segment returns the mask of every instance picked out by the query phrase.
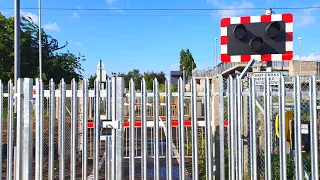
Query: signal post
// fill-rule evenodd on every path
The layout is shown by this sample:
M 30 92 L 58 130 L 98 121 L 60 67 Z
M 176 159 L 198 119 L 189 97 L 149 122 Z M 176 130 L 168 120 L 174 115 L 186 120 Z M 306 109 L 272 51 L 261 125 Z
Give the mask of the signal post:
M 290 61 L 293 57 L 293 15 L 289 13 L 287 14 L 272 14 L 272 9 L 267 9 L 265 14 L 258 16 L 253 16 L 231 17 L 221 19 L 221 35 L 220 39 L 221 47 L 221 62 L 225 63 L 236 62 L 248 62 L 247 66 L 241 74 L 241 78 L 245 77 L 244 74 L 246 74 L 255 61 L 267 62 L 268 67 L 265 72 L 272 72 L 272 61 Z M 247 126 L 248 128 L 248 117 L 242 116 L 241 119 L 241 124 L 244 127 L 241 133 L 242 137 L 241 141 L 242 143 L 237 146 L 242 146 L 242 150 L 248 151 L 248 146 L 244 147 L 244 141 L 249 137 Z M 260 119 L 259 129 L 265 131 L 265 133 L 261 133 L 260 142 L 265 142 L 265 134 L 267 139 L 268 138 L 266 142 L 272 142 L 270 134 L 267 134 L 266 127 L 271 127 L 271 122 L 264 122 L 263 115 L 258 119 Z M 241 163 L 237 164 L 238 177 L 243 176 L 238 174 L 247 170 L 242 170 L 243 166 L 248 167 L 248 166 L 242 163 L 248 163 L 248 157 L 245 156 Z M 249 111 L 248 106 L 249 101 L 246 97 L 242 97 L 244 104 L 241 108 L 244 114 L 249 114 L 244 111 Z M 270 143 L 266 153 L 267 156 L 271 155 Z M 261 147 L 258 149 L 264 149 L 266 144 L 260 143 Z M 241 156 L 238 160 L 244 156 L 243 151 L 238 155 Z M 268 75 L 264 75 L 264 77 L 268 77 Z

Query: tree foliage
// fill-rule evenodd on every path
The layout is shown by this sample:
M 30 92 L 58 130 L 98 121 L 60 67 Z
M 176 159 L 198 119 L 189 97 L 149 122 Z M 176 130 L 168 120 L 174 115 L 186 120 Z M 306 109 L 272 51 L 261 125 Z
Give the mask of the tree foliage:
M 74 78 L 77 80 L 82 77 L 83 70 L 80 63 L 86 59 L 81 54 L 77 55 L 73 54 L 68 51 L 63 53 L 57 51 L 64 49 L 68 44 L 67 42 L 61 46 L 58 41 L 49 35 L 42 29 L 41 31 L 42 35 L 42 63 L 43 81 L 48 82 L 52 77 L 57 84 L 63 77 L 66 82 L 70 82 Z M 39 33 L 38 25 L 34 23 L 31 18 L 21 17 L 21 30 L 20 34 L 21 38 L 20 44 L 21 48 L 20 57 L 20 77 L 36 78 L 39 77 Z M 12 17 L 7 18 L 0 13 L 0 79 L 3 81 L 7 81 L 14 78 L 14 18 Z
M 97 76 L 95 75 L 91 75 L 88 79 L 89 87 L 90 89 L 94 88 L 94 81 L 95 81 Z
M 157 78 L 159 85 L 165 83 L 165 74 L 162 72 L 157 73 L 152 71 L 150 72 L 144 72 L 142 75 L 138 69 L 133 69 L 133 70 L 128 72 L 127 74 L 123 73 L 119 73 L 118 76 L 124 78 L 125 88 L 129 88 L 129 83 L 131 79 L 132 78 L 135 84 L 135 88 L 136 90 L 140 90 L 141 88 L 141 82 L 143 78 L 145 79 L 146 83 L 146 89 L 148 90 L 152 90 L 153 88 L 153 82 L 155 78 Z
M 192 55 L 190 51 L 189 50 L 189 49 L 184 50 L 183 48 L 180 52 L 180 71 L 183 71 L 184 68 L 185 71 L 187 76 L 191 76 L 192 75 L 192 71 L 195 67 L 196 69 L 196 63 L 195 63 Z

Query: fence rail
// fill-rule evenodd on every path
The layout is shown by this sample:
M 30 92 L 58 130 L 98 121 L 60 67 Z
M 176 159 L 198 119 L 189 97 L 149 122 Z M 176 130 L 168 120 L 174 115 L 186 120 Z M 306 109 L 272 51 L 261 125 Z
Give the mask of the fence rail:
M 155 79 L 153 92 L 146 92 L 145 80 L 142 80 L 141 92 L 135 92 L 134 82 L 130 81 L 130 93 L 124 93 L 124 79 L 120 77 L 108 78 L 106 90 L 100 90 L 100 82 L 95 82 L 95 90 L 89 90 L 87 80 L 78 83 L 73 80 L 69 88 L 63 80 L 57 86 L 51 79 L 48 90 L 40 79 L 18 79 L 17 91 L 13 94 L 13 84 L 9 81 L 7 91 L 0 81 L 0 120 L 1 166 L 0 177 L 8 179 L 120 179 L 269 179 L 302 179 L 307 176 L 318 180 L 319 164 L 319 97 L 320 89 L 317 77 L 311 76 L 308 81 L 301 77 L 285 78 L 281 75 L 278 86 L 270 86 L 269 78 L 265 80 L 266 86 L 256 85 L 254 79 L 240 79 L 240 77 L 224 79 L 220 75 L 211 81 L 206 77 L 204 92 L 197 92 L 195 79 L 191 80 L 191 92 L 185 92 L 184 83 L 181 78 L 178 83 L 178 92 L 170 92 L 170 82 L 166 80 L 166 92 L 158 92 L 159 84 Z M 34 83 L 36 88 L 35 94 L 32 92 Z M 92 120 L 89 115 L 93 112 Z

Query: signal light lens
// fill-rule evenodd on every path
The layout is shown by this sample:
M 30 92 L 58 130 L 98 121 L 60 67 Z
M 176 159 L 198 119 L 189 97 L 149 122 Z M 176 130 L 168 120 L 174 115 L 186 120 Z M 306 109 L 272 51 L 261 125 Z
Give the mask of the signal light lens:
M 260 37 L 255 37 L 250 40 L 249 45 L 253 51 L 254 50 L 256 52 L 258 51 L 263 47 L 264 43 L 263 39 Z
M 239 39 L 243 39 L 245 36 L 247 32 L 247 30 L 243 24 L 240 24 L 238 25 L 234 28 L 233 33 L 235 36 L 236 37 Z
M 279 22 L 273 22 L 267 26 L 265 32 L 266 30 L 267 35 L 271 38 L 275 38 L 280 32 L 281 30 L 281 26 Z

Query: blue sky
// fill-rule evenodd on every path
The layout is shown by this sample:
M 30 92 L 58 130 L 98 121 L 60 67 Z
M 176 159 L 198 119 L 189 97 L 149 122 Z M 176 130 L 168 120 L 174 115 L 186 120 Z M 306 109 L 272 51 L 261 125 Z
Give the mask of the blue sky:
M 189 48 L 196 62 L 199 69 L 206 70 L 214 65 L 214 58 L 215 38 L 220 38 L 220 19 L 224 17 L 248 15 L 258 15 L 263 14 L 265 10 L 185 11 L 125 11 L 118 9 L 133 8 L 252 8 L 257 7 L 261 8 L 300 7 L 319 7 L 320 3 L 315 0 L 294 1 L 288 0 L 184 0 L 163 0 L 159 1 L 135 0 L 42 0 L 42 7 L 79 9 L 77 10 L 42 10 L 42 25 L 50 35 L 57 39 L 62 44 L 68 40 L 69 44 L 64 51 L 69 50 L 75 54 L 80 53 L 86 56 L 87 61 L 82 64 L 85 70 L 83 74 L 86 78 L 95 73 L 99 58 L 103 61 L 109 75 L 113 72 L 126 72 L 135 68 L 145 71 L 162 71 L 169 75 L 170 70 L 178 70 L 179 54 L 182 48 Z M 294 55 L 299 55 L 299 37 L 303 37 L 303 59 L 320 60 L 320 37 L 314 37 L 320 27 L 320 9 L 305 9 L 301 10 L 273 10 L 277 13 L 294 13 Z M 33 17 L 37 24 L 37 10 L 22 9 L 29 7 L 38 8 L 38 0 L 21 0 L 22 15 Z M 0 0 L 0 7 L 13 8 L 14 0 Z M 114 9 L 111 11 L 96 11 L 80 10 L 84 8 L 93 8 Z M 0 9 L 5 16 L 13 16 L 13 9 Z M 218 54 L 220 49 L 218 40 Z

